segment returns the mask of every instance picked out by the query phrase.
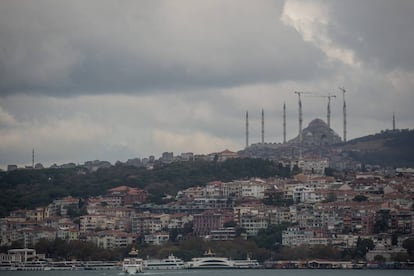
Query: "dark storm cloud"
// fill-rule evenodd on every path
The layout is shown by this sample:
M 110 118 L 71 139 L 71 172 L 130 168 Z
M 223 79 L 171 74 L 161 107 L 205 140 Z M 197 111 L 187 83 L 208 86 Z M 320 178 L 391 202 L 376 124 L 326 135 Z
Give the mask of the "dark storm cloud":
M 207 3 L 195 1 L 121 1 L 5 1 L 0 2 L 0 34 L 1 38 L 0 57 L 0 90 L 3 95 L 13 93 L 45 93 L 51 95 L 118 92 L 125 93 L 175 89 L 194 89 L 198 87 L 231 87 L 250 83 L 273 82 L 284 80 L 304 80 L 313 78 L 326 69 L 322 66 L 323 54 L 311 45 L 304 44 L 298 34 L 280 22 L 279 18 L 283 5 L 281 1 L 262 1 L 258 2 L 240 1 L 211 1 Z
M 367 0 L 363 1 L 353 0 L 348 1 L 329 1 L 327 5 L 331 5 L 330 12 L 331 23 L 328 30 L 330 35 L 335 41 L 344 46 L 353 50 L 359 59 L 374 66 L 379 66 L 387 70 L 400 69 L 414 71 L 414 52 L 411 47 L 414 43 L 413 19 L 414 9 L 414 1 L 404 0 L 389 1 L 387 0 Z

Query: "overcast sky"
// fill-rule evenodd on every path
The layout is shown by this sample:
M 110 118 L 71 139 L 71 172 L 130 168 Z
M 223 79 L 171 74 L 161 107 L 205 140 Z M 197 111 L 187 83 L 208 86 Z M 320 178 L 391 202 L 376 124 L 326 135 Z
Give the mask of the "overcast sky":
M 1 0 L 0 5 L 0 166 L 4 169 L 7 164 L 30 165 L 32 147 L 36 153 L 36 161 L 45 165 L 92 160 L 125 161 L 133 157 L 160 156 L 163 151 L 207 153 L 229 149 L 235 151 L 245 148 L 245 111 L 250 111 L 250 143 L 259 142 L 261 108 L 265 113 L 265 142 L 281 142 L 283 137 L 282 118 L 283 101 L 287 107 L 287 138 L 292 138 L 298 134 L 298 107 L 296 91 L 308 91 L 321 95 L 338 95 L 332 102 L 332 127 L 342 138 L 342 94 L 338 87 L 345 87 L 348 110 L 348 140 L 392 128 L 392 113 L 395 112 L 397 128 L 413 128 L 414 124 L 414 1 L 406 0 L 271 1 L 259 0 L 160 1 L 50 0 Z M 314 118 L 326 119 L 327 98 L 303 97 L 304 128 Z

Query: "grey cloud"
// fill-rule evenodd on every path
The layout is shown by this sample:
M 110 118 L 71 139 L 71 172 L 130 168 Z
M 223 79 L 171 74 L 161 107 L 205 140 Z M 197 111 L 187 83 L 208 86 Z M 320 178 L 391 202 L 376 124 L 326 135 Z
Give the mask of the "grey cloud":
M 353 0 L 348 1 L 329 1 L 332 23 L 329 28 L 330 36 L 337 42 L 355 51 L 358 58 L 366 62 L 372 66 L 378 66 L 387 70 L 401 69 L 402 70 L 414 70 L 414 53 L 411 48 L 414 43 L 413 21 L 414 7 L 414 1 L 398 0 L 393 1 L 383 0 L 367 0 L 363 1 Z
M 0 57 L 0 93 L 4 95 L 19 92 L 58 95 L 109 93 L 115 91 L 123 93 L 139 93 L 144 91 L 193 90 L 199 87 L 229 87 L 252 83 L 310 79 L 328 71 L 323 65 L 323 55 L 319 50 L 302 42 L 298 34 L 292 29 L 283 25 L 279 20 L 283 2 L 263 1 L 255 2 L 241 1 L 208 1 L 208 3 L 195 1 L 182 1 L 172 4 L 168 1 L 125 1 L 121 2 L 105 1 L 64 1 L 60 2 L 43 0 L 39 1 L 1 1 L 0 6 L 0 34 L 1 38 Z
M 355 10 L 349 1 L 323 2 L 330 7 L 328 26 L 311 26 L 333 41 L 334 46 L 354 51 L 363 66 L 352 65 L 325 56 L 326 52 L 319 49 L 316 41 L 305 41 L 295 28 L 282 24 L 279 19 L 284 2 L 266 1 L 62 1 L 41 0 L 37 1 L 5 0 L 0 2 L 0 148 L 0 166 L 14 162 L 20 164 L 31 161 L 31 148 L 36 148 L 39 161 L 47 163 L 76 161 L 80 162 L 93 159 L 124 160 L 137 156 L 158 155 L 164 151 L 206 153 L 228 147 L 233 151 L 244 147 L 244 114 L 249 109 L 250 123 L 250 143 L 260 141 L 260 110 L 265 108 L 265 141 L 280 142 L 282 138 L 282 105 L 285 100 L 287 107 L 288 140 L 298 134 L 298 111 L 297 96 L 292 91 L 311 91 L 322 94 L 334 93 L 340 96 L 332 103 L 332 126 L 337 133 L 342 134 L 342 98 L 337 86 L 344 86 L 347 90 L 349 138 L 371 134 L 390 127 L 392 111 L 396 112 L 398 128 L 412 127 L 414 114 L 412 110 L 414 77 L 411 53 L 397 43 L 411 44 L 407 28 L 402 27 L 400 34 L 388 31 L 382 35 L 381 30 L 399 30 L 396 26 L 406 24 L 413 26 L 397 6 L 411 5 L 404 2 L 392 1 L 396 6 L 390 7 L 390 17 L 385 18 L 378 9 L 388 6 L 388 2 L 357 2 L 361 10 Z M 303 98 L 304 126 L 316 117 L 326 119 L 326 100 L 314 98 Z M 300 8 L 295 15 L 306 17 L 308 11 Z

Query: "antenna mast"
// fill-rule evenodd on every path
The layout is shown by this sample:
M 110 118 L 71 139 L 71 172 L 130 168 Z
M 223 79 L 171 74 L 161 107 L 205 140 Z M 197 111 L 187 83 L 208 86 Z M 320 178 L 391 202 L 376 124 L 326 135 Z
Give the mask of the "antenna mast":
M 264 143 L 264 111 L 262 108 L 262 113 L 261 128 L 261 141 L 263 145 Z
M 347 140 L 346 136 L 347 132 L 346 127 L 347 127 L 346 114 L 346 107 L 345 94 L 346 90 L 343 88 L 339 87 L 339 88 L 343 93 L 343 139 L 345 143 Z

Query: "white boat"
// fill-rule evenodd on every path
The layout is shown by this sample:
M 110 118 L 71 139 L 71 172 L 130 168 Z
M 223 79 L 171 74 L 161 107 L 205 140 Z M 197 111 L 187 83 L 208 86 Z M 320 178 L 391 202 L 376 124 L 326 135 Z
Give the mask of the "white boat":
M 248 269 L 255 268 L 262 268 L 262 267 L 257 260 L 252 259 L 251 260 L 249 256 L 244 260 L 234 260 L 235 269 L 236 268 L 250 268 Z
M 166 258 L 162 259 L 154 259 L 144 260 L 144 270 L 169 270 L 182 269 L 186 266 L 183 260 L 174 256 L 173 253 Z
M 192 260 L 186 263 L 186 268 L 193 269 L 220 269 L 231 268 L 235 268 L 235 264 L 234 261 L 227 259 L 229 258 L 223 257 L 216 257 L 215 254 L 210 251 L 204 253 L 204 257 L 192 258 Z
M 129 257 L 123 260 L 122 269 L 123 272 L 131 275 L 143 272 L 143 260 L 140 258 L 138 258 L 138 251 L 133 248 L 129 254 Z

